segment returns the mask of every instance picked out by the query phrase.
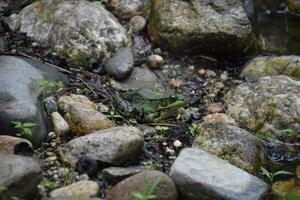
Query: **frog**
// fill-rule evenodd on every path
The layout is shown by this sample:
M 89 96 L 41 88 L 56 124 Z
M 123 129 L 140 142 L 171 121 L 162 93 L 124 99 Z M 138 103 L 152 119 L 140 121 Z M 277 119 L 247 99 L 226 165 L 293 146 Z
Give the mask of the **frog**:
M 188 106 L 188 102 L 179 94 L 174 93 L 171 89 L 165 88 L 164 89 L 160 88 L 142 88 L 140 89 L 121 93 L 115 96 L 113 103 L 117 112 L 124 116 L 129 117 L 139 116 L 144 122 L 157 122 L 165 120 L 169 118 L 177 115 L 180 108 Z

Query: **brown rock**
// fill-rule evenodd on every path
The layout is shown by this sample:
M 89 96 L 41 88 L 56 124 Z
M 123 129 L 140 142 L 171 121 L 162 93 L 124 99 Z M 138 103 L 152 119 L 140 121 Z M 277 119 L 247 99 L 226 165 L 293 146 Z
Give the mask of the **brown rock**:
M 70 128 L 68 124 L 62 116 L 57 112 L 53 112 L 51 115 L 54 132 L 57 134 L 55 135 L 61 136 L 65 136 L 70 132 Z
M 159 171 L 150 171 L 146 172 L 143 172 L 135 175 L 124 180 L 113 187 L 108 193 L 106 197 L 106 200 L 131 200 L 133 199 L 132 192 L 138 192 L 143 194 L 144 186 L 144 181 L 145 173 L 147 173 L 148 179 L 147 177 L 148 183 L 148 185 L 151 187 L 155 180 L 160 180 L 159 184 L 154 193 L 154 195 L 157 197 L 154 199 L 159 200 L 177 200 L 177 190 L 175 185 L 173 181 L 170 177 L 163 173 Z
M 209 123 L 219 122 L 227 124 L 238 127 L 238 125 L 234 119 L 227 115 L 223 113 L 213 113 L 215 114 L 210 114 L 208 115 L 203 118 L 204 122 Z
M 293 178 L 286 180 L 282 181 L 278 181 L 274 183 L 272 187 L 274 194 L 275 194 L 280 197 L 283 197 L 289 194 L 300 194 L 300 184 L 298 184 L 295 178 Z
M 86 96 L 72 94 L 68 96 L 63 96 L 59 98 L 58 103 L 59 109 L 65 119 L 69 125 L 72 133 L 79 136 L 81 135 L 85 135 L 97 130 L 101 130 L 111 128 L 114 124 L 109 120 L 108 120 L 104 114 L 100 113 L 97 109 L 97 105 L 89 100 Z
M 21 150 L 28 150 L 32 149 L 32 144 L 28 140 L 21 138 L 4 135 L 1 135 L 0 138 L 0 153 L 11 155 L 19 153 L 16 151 Z
M 222 111 L 224 107 L 223 103 L 219 102 L 217 103 L 209 104 L 207 108 L 208 112 L 211 113 L 216 113 Z

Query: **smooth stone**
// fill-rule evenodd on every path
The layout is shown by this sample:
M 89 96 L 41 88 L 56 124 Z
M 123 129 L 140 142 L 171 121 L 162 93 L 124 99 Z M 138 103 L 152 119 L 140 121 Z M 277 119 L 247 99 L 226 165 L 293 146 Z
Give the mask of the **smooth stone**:
M 207 107 L 207 111 L 210 113 L 216 113 L 221 112 L 224 108 L 224 104 L 220 102 L 216 103 L 213 103 L 208 105 Z
M 12 155 L 6 155 L 0 154 L 0 183 L 1 187 L 7 188 L 0 194 L 5 199 L 9 199 L 12 197 L 25 198 L 32 199 L 36 196 L 38 189 L 37 187 L 40 182 L 42 178 L 42 171 L 38 163 L 32 159 L 27 157 Z
M 51 192 L 50 193 L 50 197 L 68 197 L 72 200 L 77 200 L 88 199 L 92 197 L 96 197 L 100 192 L 100 188 L 98 184 L 97 183 L 93 181 L 83 180 L 84 181 L 79 181 L 70 185 L 60 188 L 57 189 Z
M 54 97 L 52 96 L 50 96 L 48 97 L 43 100 L 43 104 L 46 112 L 48 115 L 48 116 L 52 116 L 50 115 L 54 112 L 58 112 L 58 108 L 57 103 Z
M 296 178 L 292 178 L 290 179 L 289 179 L 281 181 L 277 181 L 272 185 L 272 189 L 274 193 L 275 194 L 280 197 L 283 197 L 290 194 L 296 194 L 300 195 L 300 186 L 299 182 L 297 182 Z
M 132 31 L 136 33 L 143 32 L 141 31 L 145 30 L 147 22 L 145 18 L 142 16 L 135 16 L 131 18 L 129 22 L 129 27 L 131 27 Z
M 10 135 L 14 136 L 20 131 L 14 128 L 12 121 L 29 122 L 38 124 L 32 131 L 32 137 L 28 139 L 35 145 L 40 145 L 47 137 L 48 132 L 46 124 L 45 115 L 38 97 L 41 95 L 41 89 L 37 86 L 37 81 L 42 79 L 50 81 L 56 81 L 67 82 L 65 75 L 61 73 L 53 67 L 43 63 L 25 58 L 21 57 L 7 56 L 0 56 L 0 99 L 0 135 Z
M 150 67 L 154 69 L 160 69 L 163 64 L 164 64 L 164 60 L 163 57 L 162 57 L 159 55 L 152 55 L 147 58 L 147 62 Z
M 250 173 L 256 173 L 260 171 L 260 168 L 265 162 L 266 153 L 260 140 L 247 131 L 240 128 L 223 123 L 202 123 L 198 130 L 196 139 L 194 140 L 193 147 L 201 149 L 230 162 L 232 164 Z
M 216 56 L 233 56 L 235 57 L 253 53 L 257 48 L 257 43 L 256 38 L 253 32 L 251 24 L 243 7 L 243 2 L 239 0 L 226 1 L 222 0 L 213 0 L 205 1 L 191 0 L 187 1 L 183 0 L 155 0 L 151 2 L 151 11 L 148 25 L 148 29 L 150 40 L 163 48 L 174 52 L 178 51 L 192 53 L 199 53 Z
M 154 192 L 155 193 L 152 194 L 156 196 L 155 200 L 177 200 L 177 190 L 175 185 L 171 178 L 165 174 L 159 171 L 145 171 L 147 172 L 142 172 L 126 179 L 116 185 L 110 189 L 106 196 L 106 200 L 115 200 L 119 199 L 126 200 L 131 200 L 133 199 L 132 192 L 139 192 L 143 194 L 144 192 L 144 183 L 145 173 L 147 173 L 147 175 L 148 185 L 151 186 L 156 180 L 160 180 L 158 186 Z
M 246 63 L 240 75 L 241 78 L 244 78 L 249 81 L 257 81 L 259 78 L 267 76 L 273 76 L 284 75 L 300 79 L 300 56 L 265 56 L 263 57 L 258 57 L 253 59 Z
M 120 48 L 128 45 L 129 40 L 127 36 L 126 31 L 114 16 L 103 7 L 100 3 L 83 0 L 69 1 L 45 0 L 36 1 L 23 9 L 16 15 L 14 14 L 7 18 L 7 23 L 12 31 L 18 31 L 24 33 L 29 37 L 34 39 L 41 47 L 54 52 L 61 58 L 65 59 L 68 63 L 78 68 L 80 67 L 91 68 L 93 63 L 103 63 L 109 58 Z
M 109 164 L 119 166 L 127 163 L 132 160 L 137 158 L 143 146 L 144 142 L 143 134 L 137 128 L 128 126 L 120 126 L 95 132 L 81 137 L 76 138 L 72 140 L 66 144 L 65 153 L 68 158 L 74 163 L 81 157 L 86 156 L 99 161 Z
M 107 5 L 108 9 L 120 20 L 129 19 L 134 16 L 137 12 L 141 11 L 143 7 L 143 1 L 141 0 L 110 0 Z
M 276 137 L 282 141 L 287 141 L 292 142 L 292 138 L 287 134 L 282 135 L 280 131 L 286 128 L 293 129 L 294 134 L 300 134 L 300 81 L 286 76 L 273 76 L 271 77 L 263 77 L 253 83 L 246 82 L 241 84 L 234 90 L 228 93 L 225 98 L 228 108 L 227 112 L 229 116 L 233 117 L 240 126 L 240 127 L 244 127 L 254 133 L 259 133 L 264 136 L 269 138 Z
M 0 135 L 0 153 L 8 155 L 12 155 L 16 154 L 18 155 L 26 153 L 31 153 L 32 151 L 33 146 L 32 145 L 28 140 L 22 138 L 9 136 L 5 135 Z
M 114 56 L 107 61 L 104 67 L 106 72 L 117 80 L 121 81 L 126 79 L 130 74 L 133 69 L 134 65 L 134 58 L 132 48 L 128 47 L 126 47 L 118 50 Z
M 68 124 L 62 116 L 57 112 L 53 112 L 51 115 L 52 122 L 54 131 L 57 136 L 63 137 L 67 135 L 69 132 L 70 134 L 70 128 Z
M 95 131 L 110 128 L 113 126 L 113 123 L 103 114 L 99 112 L 96 104 L 88 99 L 86 96 L 80 95 L 71 94 L 68 96 L 61 96 L 58 101 L 58 105 L 60 112 L 68 124 L 70 128 L 72 134 L 79 136 L 88 134 Z
M 146 170 L 146 169 L 140 166 L 133 166 L 125 168 L 121 167 L 110 167 L 103 170 L 102 173 L 105 179 L 106 179 L 113 183 L 117 183 L 128 177 L 132 176 L 136 174 Z
M 234 126 L 237 126 L 238 128 L 238 124 L 237 124 L 234 119 L 227 115 L 223 113 L 213 113 L 208 115 L 203 118 L 203 121 L 207 123 L 212 123 L 219 122 L 227 124 Z
M 180 194 L 186 200 L 214 199 L 233 200 L 261 200 L 268 194 L 269 188 L 268 184 L 254 176 L 236 167 L 221 159 L 202 150 L 193 148 L 184 148 L 181 152 L 173 164 L 171 170 L 170 175 L 175 183 Z

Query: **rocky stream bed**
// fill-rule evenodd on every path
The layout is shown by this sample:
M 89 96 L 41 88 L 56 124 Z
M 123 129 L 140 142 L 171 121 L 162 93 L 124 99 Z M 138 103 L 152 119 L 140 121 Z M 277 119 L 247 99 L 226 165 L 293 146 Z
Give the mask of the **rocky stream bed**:
M 0 200 L 228 200 L 300 200 L 300 0 L 154 0 L 150 1 L 134 0 L 100 0 L 96 1 L 78 0 L 1 0 L 0 5 Z

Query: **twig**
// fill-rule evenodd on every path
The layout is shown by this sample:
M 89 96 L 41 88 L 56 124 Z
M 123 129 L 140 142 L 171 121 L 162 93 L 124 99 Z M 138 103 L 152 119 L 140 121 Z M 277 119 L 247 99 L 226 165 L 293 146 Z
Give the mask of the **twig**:
M 83 80 L 79 77 L 77 77 L 90 91 L 97 97 L 98 97 L 97 93 Z

